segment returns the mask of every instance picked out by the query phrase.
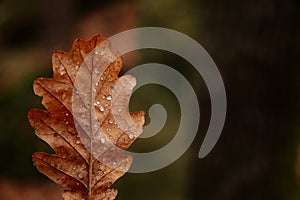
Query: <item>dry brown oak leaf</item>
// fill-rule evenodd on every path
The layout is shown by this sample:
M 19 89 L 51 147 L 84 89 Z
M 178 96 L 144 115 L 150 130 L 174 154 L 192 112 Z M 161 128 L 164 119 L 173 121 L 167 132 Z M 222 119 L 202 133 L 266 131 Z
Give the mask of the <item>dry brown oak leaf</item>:
M 131 76 L 123 76 L 119 78 L 118 75 L 122 67 L 122 60 L 118 53 L 112 52 L 108 41 L 98 34 L 87 42 L 77 38 L 73 44 L 71 51 L 67 52 L 59 51 L 54 52 L 52 59 L 53 71 L 53 78 L 39 78 L 34 81 L 33 87 L 36 95 L 43 97 L 42 103 L 47 110 L 33 109 L 28 112 L 28 118 L 31 125 L 35 129 L 35 133 L 38 137 L 46 142 L 55 150 L 55 154 L 49 154 L 41 152 L 34 153 L 32 158 L 38 170 L 60 185 L 67 188 L 62 194 L 64 200 L 114 200 L 117 194 L 117 190 L 110 187 L 115 181 L 126 173 L 131 165 L 133 158 L 129 155 L 121 155 L 122 151 L 126 150 L 141 133 L 144 122 L 144 111 L 129 113 L 128 108 L 129 101 L 135 82 L 135 78 Z

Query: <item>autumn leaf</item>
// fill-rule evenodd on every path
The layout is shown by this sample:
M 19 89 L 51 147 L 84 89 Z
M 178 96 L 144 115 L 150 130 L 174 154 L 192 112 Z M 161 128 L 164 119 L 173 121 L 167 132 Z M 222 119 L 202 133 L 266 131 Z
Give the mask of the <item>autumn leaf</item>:
M 77 38 L 69 52 L 57 51 L 53 54 L 52 60 L 53 70 L 53 78 L 39 78 L 34 81 L 33 87 L 36 95 L 43 97 L 42 103 L 47 110 L 33 109 L 28 112 L 29 123 L 35 128 L 35 134 L 51 146 L 55 150 L 55 154 L 49 154 L 41 152 L 34 153 L 32 158 L 38 170 L 54 181 L 67 189 L 61 194 L 65 200 L 96 200 L 100 199 L 111 200 L 116 198 L 117 190 L 110 187 L 115 181 L 127 172 L 132 162 L 132 156 L 123 153 L 141 133 L 144 122 L 144 111 L 129 113 L 128 106 L 132 90 L 136 82 L 134 77 L 130 76 L 117 77 L 122 67 L 122 60 L 119 54 L 111 50 L 109 41 L 98 35 L 86 42 Z

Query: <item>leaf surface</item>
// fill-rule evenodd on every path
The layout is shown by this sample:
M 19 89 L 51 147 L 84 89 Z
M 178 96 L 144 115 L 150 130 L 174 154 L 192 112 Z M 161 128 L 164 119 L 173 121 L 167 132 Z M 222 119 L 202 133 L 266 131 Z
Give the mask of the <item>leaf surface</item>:
M 54 52 L 52 59 L 53 71 L 53 78 L 39 78 L 34 81 L 33 87 L 36 95 L 43 97 L 42 103 L 47 110 L 33 109 L 28 112 L 29 123 L 35 128 L 35 134 L 51 146 L 55 150 L 55 154 L 49 154 L 42 152 L 35 152 L 32 157 L 37 169 L 55 182 L 67 188 L 62 194 L 64 200 L 95 200 L 101 199 L 110 200 L 115 199 L 118 190 L 109 188 L 115 181 L 127 172 L 132 162 L 132 156 L 122 154 L 141 133 L 144 122 L 144 111 L 129 113 L 128 106 L 132 90 L 136 82 L 134 77 L 130 76 L 117 77 L 122 67 L 122 60 L 118 53 L 111 51 L 109 42 L 99 35 L 86 42 L 78 38 L 73 44 L 71 51 L 67 52 L 59 51 Z

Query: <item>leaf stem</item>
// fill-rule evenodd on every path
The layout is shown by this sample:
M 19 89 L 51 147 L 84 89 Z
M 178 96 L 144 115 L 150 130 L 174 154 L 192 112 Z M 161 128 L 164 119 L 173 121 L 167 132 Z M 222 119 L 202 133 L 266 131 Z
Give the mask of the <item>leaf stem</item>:
M 90 154 L 89 163 L 89 177 L 88 190 L 89 188 L 88 195 L 88 200 L 92 200 L 92 173 L 93 159 L 92 154 Z M 92 150 L 92 140 L 90 140 L 90 146 Z

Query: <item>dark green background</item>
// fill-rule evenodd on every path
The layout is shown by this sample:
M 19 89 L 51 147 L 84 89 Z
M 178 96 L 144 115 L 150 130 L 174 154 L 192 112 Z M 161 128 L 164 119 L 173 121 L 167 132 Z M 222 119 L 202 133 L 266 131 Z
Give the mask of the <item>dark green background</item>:
M 203 159 L 199 159 L 197 155 L 208 125 L 210 114 L 208 93 L 204 82 L 185 61 L 169 53 L 160 51 L 142 51 L 142 57 L 125 66 L 125 71 L 135 64 L 158 62 L 172 66 L 186 76 L 192 84 L 199 98 L 201 113 L 201 121 L 198 135 L 189 150 L 178 160 L 168 167 L 155 172 L 140 174 L 128 174 L 119 180 L 114 186 L 119 189 L 118 199 L 149 199 L 196 200 L 200 199 L 261 200 L 269 199 L 276 200 L 295 200 L 300 198 L 300 152 L 299 74 L 300 70 L 299 60 L 300 50 L 299 1 L 251 0 L 240 1 L 236 0 L 222 1 L 186 0 L 146 1 L 70 1 L 5 0 L 0 2 L 0 176 L 0 180 L 10 180 L 26 185 L 32 182 L 46 182 L 47 178 L 37 172 L 31 161 L 31 154 L 36 151 L 52 152 L 47 145 L 38 139 L 29 125 L 26 116 L 29 109 L 41 106 L 41 99 L 33 95 L 32 86 L 33 80 L 41 76 L 51 77 L 51 55 L 53 51 L 59 49 L 67 51 L 71 46 L 73 40 L 78 37 L 88 39 L 97 33 L 101 33 L 106 37 L 130 28 L 145 26 L 155 26 L 173 29 L 188 35 L 199 42 L 209 53 L 217 65 L 223 77 L 228 99 L 228 113 L 224 129 L 219 141 L 211 153 Z M 131 147 L 136 150 L 146 148 L 150 149 L 162 146 L 172 138 L 178 125 L 178 104 L 169 91 L 164 88 L 153 85 L 142 88 L 133 96 L 131 109 L 147 109 L 151 104 L 160 101 L 166 102 L 169 120 L 161 133 L 153 138 L 139 140 Z

